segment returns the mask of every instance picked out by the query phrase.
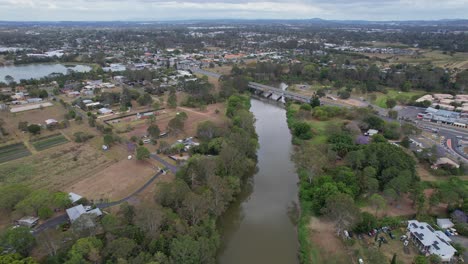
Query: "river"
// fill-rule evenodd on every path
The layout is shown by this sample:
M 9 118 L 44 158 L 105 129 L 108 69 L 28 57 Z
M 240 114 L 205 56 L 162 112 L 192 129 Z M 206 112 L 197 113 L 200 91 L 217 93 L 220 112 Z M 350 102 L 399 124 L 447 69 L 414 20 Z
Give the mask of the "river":
M 290 131 L 287 126 L 285 109 L 268 102 L 252 99 L 251 111 L 256 119 L 256 131 L 259 137 L 258 162 L 258 170 L 252 179 L 250 184 L 239 197 L 238 201 L 233 204 L 223 216 L 220 222 L 220 226 L 223 233 L 223 249 L 219 256 L 219 264 L 294 264 L 299 262 L 297 257 L 298 243 L 296 228 L 288 214 L 292 205 L 297 204 L 298 188 L 298 179 L 294 165 L 290 158 L 292 148 Z
M 63 64 L 55 63 L 37 63 L 33 64 L 18 65 L 4 66 L 0 66 L 0 82 L 5 82 L 5 76 L 9 75 L 13 77 L 14 81 L 18 82 L 22 79 L 38 79 L 47 76 L 52 73 L 59 73 L 66 74 L 69 69 L 79 72 L 83 72 L 90 71 L 92 68 L 86 65 L 77 65 L 68 67 Z

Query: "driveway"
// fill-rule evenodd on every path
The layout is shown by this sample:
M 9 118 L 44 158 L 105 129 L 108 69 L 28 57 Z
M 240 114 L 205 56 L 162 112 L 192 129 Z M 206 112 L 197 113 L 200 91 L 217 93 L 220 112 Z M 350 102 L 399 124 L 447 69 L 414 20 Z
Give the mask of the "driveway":
M 118 205 L 127 201 L 131 198 L 137 195 L 143 191 L 155 181 L 163 172 L 160 171 L 141 187 L 137 190 L 128 196 L 120 200 L 112 202 L 96 204 L 96 207 L 102 209 Z M 33 232 L 34 236 L 35 235 L 47 229 L 51 228 L 55 228 L 60 225 L 68 221 L 68 218 L 66 214 L 63 214 L 56 217 L 50 219 L 45 222 L 36 228 Z
M 453 243 L 458 243 L 462 245 L 465 249 L 468 249 L 468 238 L 463 236 L 451 236 L 450 238 L 452 239 Z M 468 250 L 465 250 L 464 255 L 463 253 L 463 258 L 465 261 L 465 263 L 468 259 Z

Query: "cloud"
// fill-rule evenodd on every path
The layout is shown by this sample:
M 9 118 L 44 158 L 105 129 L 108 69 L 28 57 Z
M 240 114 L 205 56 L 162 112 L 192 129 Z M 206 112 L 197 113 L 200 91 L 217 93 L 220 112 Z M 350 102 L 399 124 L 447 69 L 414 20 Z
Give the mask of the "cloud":
M 268 18 L 275 19 L 302 19 L 318 17 L 326 19 L 335 19 L 400 20 L 423 19 L 468 18 L 468 0 L 325 0 L 190 0 L 0 0 L 0 20 L 26 20 L 30 21 L 39 20 L 166 20 L 228 18 L 261 19 Z

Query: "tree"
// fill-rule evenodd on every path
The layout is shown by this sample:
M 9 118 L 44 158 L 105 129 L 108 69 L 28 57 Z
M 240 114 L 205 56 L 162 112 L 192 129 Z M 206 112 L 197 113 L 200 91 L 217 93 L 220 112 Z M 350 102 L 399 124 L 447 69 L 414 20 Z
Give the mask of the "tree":
M 197 225 L 202 219 L 206 217 L 210 206 L 208 198 L 204 195 L 197 194 L 190 191 L 186 196 L 183 202 L 183 206 L 182 210 L 186 220 L 193 225 Z
M 171 257 L 174 263 L 195 264 L 202 263 L 200 253 L 200 243 L 188 235 L 184 235 L 176 238 L 171 242 L 170 249 Z
M 361 219 L 360 210 L 355 204 L 351 196 L 347 194 L 341 193 L 337 193 L 326 200 L 326 206 L 321 211 L 334 222 L 337 230 L 337 234 L 341 235 L 343 231 L 353 228 Z
M 185 121 L 180 115 L 177 115 L 177 116 L 170 120 L 168 124 L 167 130 L 170 132 L 175 134 L 176 135 L 184 131 Z
M 312 138 L 311 126 L 308 123 L 304 122 L 297 122 L 293 124 L 293 128 L 292 126 L 294 136 L 295 136 L 303 140 L 307 140 Z
M 384 198 L 380 195 L 378 194 L 374 194 L 369 198 L 369 202 L 371 206 L 375 209 L 375 213 L 377 216 L 378 211 L 383 210 L 384 210 L 386 206 L 386 202 Z
M 39 215 L 39 210 L 40 208 L 49 207 L 51 206 L 53 201 L 53 197 L 50 192 L 49 192 L 45 190 L 38 190 L 34 191 L 30 194 L 24 199 L 15 206 L 16 209 L 26 214 L 32 214 Z
M 30 257 L 24 258 L 19 254 L 15 253 L 17 254 L 1 254 L 0 257 L 0 263 L 5 264 L 39 264 L 35 260 Z
M 386 100 L 386 104 L 387 108 L 391 109 L 396 106 L 397 103 L 395 99 L 391 98 L 389 98 Z
M 91 261 L 94 263 L 99 263 L 101 260 L 101 251 L 103 247 L 102 241 L 95 237 L 88 237 L 84 238 L 79 238 L 72 247 L 72 249 L 68 253 L 68 261 L 65 262 L 65 264 L 85 263 Z
M 32 124 L 27 127 L 27 128 L 30 133 L 34 135 L 39 134 L 41 130 L 41 126 L 40 126 L 36 124 Z
M 148 203 L 137 212 L 135 219 L 135 224 L 145 233 L 147 237 L 149 237 L 156 240 L 159 236 L 161 231 L 160 228 L 165 221 L 166 216 L 163 210 L 159 205 L 152 203 Z
M 203 141 L 208 141 L 214 138 L 219 136 L 219 129 L 213 122 L 208 120 L 208 121 L 203 122 L 198 124 L 197 127 L 197 138 L 198 138 Z
M 103 144 L 107 146 L 111 146 L 114 142 L 114 139 L 112 135 L 110 134 L 106 134 L 105 136 L 104 134 L 103 140 Z
M 149 127 L 148 125 L 147 132 L 149 135 L 153 140 L 159 138 L 159 136 L 161 132 L 158 126 L 159 125 L 153 124 L 152 123 Z
M 138 103 L 143 106 L 147 105 L 151 105 L 153 101 L 153 100 L 150 94 L 146 93 L 144 93 L 144 94 L 140 96 L 137 100 Z
M 119 259 L 120 258 L 125 259 L 131 255 L 134 250 L 137 246 L 136 242 L 133 240 L 125 237 L 121 237 L 112 241 L 107 245 L 105 250 L 109 256 L 115 260 Z
M 3 237 L 3 240 L 5 244 L 12 247 L 18 253 L 24 256 L 27 256 L 34 245 L 35 245 L 36 241 L 29 228 L 25 227 L 18 227 L 16 228 L 12 228 L 7 230 Z
M 13 77 L 10 75 L 6 75 L 4 78 L 4 81 L 5 79 L 6 83 L 10 83 L 14 82 L 14 77 Z
M 318 95 L 316 95 L 312 97 L 310 101 L 310 104 L 312 108 L 314 108 L 320 106 L 321 103 Z
M 1 186 L 0 189 L 0 209 L 3 209 L 9 211 L 13 210 L 16 204 L 18 203 L 29 195 L 31 191 L 30 188 L 27 187 L 23 185 L 17 184 L 12 184 L 10 185 Z
M 320 149 L 315 146 L 311 144 L 307 143 L 308 144 L 300 144 L 298 151 L 293 152 L 293 159 L 298 167 L 306 169 L 309 184 L 312 183 L 313 177 L 321 173 L 323 169 L 326 162 L 326 158 L 324 154 L 320 150 Z
M 167 100 L 167 104 L 169 108 L 176 108 L 177 106 L 177 99 L 175 91 L 173 92 L 171 91 Z
M 150 157 L 150 151 L 145 147 L 141 146 L 137 148 L 136 152 L 136 156 L 137 160 L 142 160 L 146 159 Z

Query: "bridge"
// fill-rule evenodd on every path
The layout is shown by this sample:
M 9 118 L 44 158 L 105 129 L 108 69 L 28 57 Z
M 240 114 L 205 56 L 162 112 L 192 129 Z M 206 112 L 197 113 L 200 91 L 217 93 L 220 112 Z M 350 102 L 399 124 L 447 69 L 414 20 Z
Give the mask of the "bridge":
M 305 103 L 310 103 L 310 97 L 303 95 L 284 90 L 270 86 L 265 85 L 253 82 L 249 82 L 248 87 L 257 91 L 259 91 L 267 95 L 267 98 L 271 97 L 273 94 L 278 96 L 278 102 L 282 97 L 297 101 Z

